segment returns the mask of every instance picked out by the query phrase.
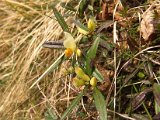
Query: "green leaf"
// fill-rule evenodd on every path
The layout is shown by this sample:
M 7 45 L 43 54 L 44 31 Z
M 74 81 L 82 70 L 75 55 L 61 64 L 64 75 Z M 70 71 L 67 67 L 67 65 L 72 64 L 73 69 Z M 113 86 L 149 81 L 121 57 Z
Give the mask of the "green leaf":
M 80 94 L 79 92 L 79 95 L 73 100 L 71 104 L 65 111 L 62 115 L 61 119 L 59 120 L 64 120 L 76 106 L 79 102 L 83 95 L 83 90 Z
M 158 113 L 160 113 L 160 85 L 156 83 L 154 83 L 153 88 L 153 92 L 155 100 L 155 112 L 157 116 L 158 114 L 157 118 L 159 116 Z
M 59 64 L 60 66 L 60 62 L 61 63 L 63 59 L 64 54 L 65 53 L 61 54 L 53 64 L 40 76 L 31 86 L 30 89 L 35 85 L 46 75 L 50 72 L 54 70 L 54 69 L 58 67 Z
M 68 26 L 65 21 L 63 17 L 57 10 L 54 6 L 53 8 L 52 8 L 55 16 L 62 29 L 67 32 L 69 32 L 69 30 Z
M 45 113 L 45 120 L 58 120 L 58 118 L 56 114 L 56 112 L 55 114 L 51 107 L 47 107 L 47 111 Z
M 87 0 L 81 0 L 79 7 L 79 13 L 80 17 L 83 17 L 84 16 L 84 12 L 87 7 L 88 7 L 89 1 Z
M 85 72 L 90 76 L 92 73 L 92 67 L 93 67 L 91 63 L 91 59 L 87 59 L 85 65 L 86 67 Z
M 73 20 L 75 21 L 73 21 L 76 26 L 82 29 L 83 29 L 83 30 L 88 32 L 89 31 L 88 27 L 87 27 L 84 25 L 79 21 Z
M 107 120 L 107 114 L 105 101 L 104 97 L 100 91 L 96 88 L 94 88 L 93 96 L 94 98 L 96 109 L 98 110 L 100 118 L 100 120 Z
M 74 7 L 73 5 L 72 7 L 72 5 L 68 3 L 66 5 L 66 2 L 62 2 L 60 5 L 67 10 L 74 11 L 75 12 L 76 11 Z
M 91 60 L 93 60 L 96 56 L 97 51 L 100 40 L 100 39 L 101 38 L 97 37 L 94 42 L 90 49 L 88 51 L 86 57 L 87 58 L 86 61 L 86 71 L 88 75 L 91 75 L 92 71 L 91 64 Z
M 100 82 L 103 82 L 104 78 L 97 68 L 96 67 L 92 74 L 93 76 L 97 78 Z
M 159 86 L 156 82 L 153 86 L 153 90 L 154 96 L 156 102 L 160 107 L 160 84 Z
M 155 112 L 157 115 L 160 111 L 160 107 L 155 100 Z
M 87 53 L 87 57 L 90 59 L 94 59 L 96 56 L 97 51 L 100 40 L 101 40 L 100 37 L 97 37 L 94 42 L 90 49 L 89 49 Z

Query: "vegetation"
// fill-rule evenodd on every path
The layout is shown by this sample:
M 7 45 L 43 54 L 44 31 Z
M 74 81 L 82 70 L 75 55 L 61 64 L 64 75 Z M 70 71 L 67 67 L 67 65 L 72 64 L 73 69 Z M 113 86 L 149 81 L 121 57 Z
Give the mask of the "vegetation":
M 135 1 L 130 0 L 126 1 L 116 0 L 73 0 L 53 1 L 47 0 L 35 1 L 31 0 L 23 1 L 3 0 L 0 4 L 1 22 L 0 37 L 1 52 L 0 57 L 0 95 L 2 96 L 0 102 L 0 115 L 2 120 L 7 119 L 25 119 L 66 120 L 82 120 L 96 119 L 105 120 L 109 119 L 150 120 L 156 120 L 160 119 L 160 53 L 160 4 L 159 0 L 143 0 Z

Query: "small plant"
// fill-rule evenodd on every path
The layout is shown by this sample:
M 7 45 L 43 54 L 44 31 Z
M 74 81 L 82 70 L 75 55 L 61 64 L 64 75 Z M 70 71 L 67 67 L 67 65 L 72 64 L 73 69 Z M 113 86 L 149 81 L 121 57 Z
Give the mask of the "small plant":
M 61 15 L 56 9 L 57 8 L 53 8 L 55 16 L 60 25 L 64 31 L 64 40 L 63 45 L 65 48 L 64 52 L 48 69 L 31 87 L 31 88 L 45 76 L 50 70 L 55 68 L 59 65 L 64 61 L 69 60 L 71 63 L 71 67 L 73 68 L 72 75 L 74 72 L 75 76 L 71 79 L 73 84 L 77 89 L 81 88 L 81 92 L 79 94 L 73 101 L 71 104 L 62 115 L 60 119 L 64 120 L 79 102 L 82 97 L 82 96 L 86 94 L 86 90 L 92 90 L 93 92 L 92 96 L 93 96 L 96 107 L 99 113 L 100 119 L 103 120 L 107 120 L 107 113 L 106 109 L 105 100 L 102 94 L 97 87 L 97 81 L 101 82 L 105 79 L 103 77 L 96 67 L 91 65 L 92 60 L 95 58 L 97 53 L 99 44 L 101 40 L 100 35 L 94 32 L 96 27 L 96 21 L 94 17 L 90 17 L 87 22 L 87 27 L 78 21 L 74 20 L 77 27 L 76 29 L 82 36 L 80 40 L 78 41 L 77 42 L 69 31 L 68 27 L 64 19 Z M 79 44 L 83 45 L 84 43 L 80 41 L 83 39 L 83 35 L 86 39 L 91 40 L 92 44 L 92 45 L 87 48 L 87 51 L 83 52 L 84 51 L 80 49 Z
M 70 60 L 74 69 L 75 77 L 72 78 L 72 82 L 75 87 L 80 88 L 81 88 L 81 91 L 75 100 L 73 100 L 73 101 L 69 107 L 62 115 L 61 120 L 65 119 L 67 116 L 71 111 L 78 103 L 84 94 L 85 94 L 86 90 L 92 88 L 93 92 L 93 99 L 94 97 L 96 107 L 99 112 L 101 120 L 106 120 L 107 118 L 107 114 L 106 107 L 101 107 L 104 106 L 105 106 L 105 102 L 104 98 L 102 94 L 97 88 L 97 80 L 98 78 L 94 77 L 93 72 L 94 72 L 96 68 L 91 66 L 90 65 L 91 61 L 95 58 L 98 48 L 100 40 L 101 40 L 99 36 L 94 33 L 94 32 L 96 25 L 95 21 L 92 16 L 88 21 L 88 27 L 86 27 L 82 24 L 79 22 L 75 22 L 79 24 L 77 24 L 77 29 L 80 33 L 84 35 L 89 35 L 90 33 L 90 39 L 92 39 L 93 43 L 91 47 L 89 48 L 88 48 L 87 52 L 82 55 L 82 51 L 79 49 L 78 45 L 79 45 L 75 40 L 70 33 L 66 32 L 64 32 L 65 34 L 65 39 L 63 43 L 64 47 L 66 48 L 64 53 L 66 58 Z M 103 78 L 104 77 L 100 75 L 102 74 L 98 74 L 101 76 L 99 78 Z M 83 59 L 85 61 L 80 61 L 79 59 Z M 101 104 L 97 103 L 101 100 Z M 83 28 L 89 29 L 87 31 L 84 29 Z M 78 41 L 79 43 L 82 41 Z M 100 80 L 103 81 L 103 80 L 104 79 Z M 94 39 L 93 37 L 94 35 Z

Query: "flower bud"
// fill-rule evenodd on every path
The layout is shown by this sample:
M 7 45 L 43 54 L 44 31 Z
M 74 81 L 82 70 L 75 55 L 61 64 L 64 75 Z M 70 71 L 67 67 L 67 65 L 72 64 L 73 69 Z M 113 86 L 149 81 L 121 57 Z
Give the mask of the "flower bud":
M 84 74 L 85 75 L 81 77 L 82 79 L 86 81 L 90 81 L 90 79 L 88 75 Z
M 77 77 L 82 76 L 84 75 L 84 74 L 83 70 L 79 67 L 77 65 L 75 68 L 75 73 L 79 76 Z
M 86 82 L 82 79 L 80 79 L 76 77 L 74 78 L 73 79 L 73 85 L 76 87 L 80 87 L 84 85 L 85 83 Z
M 89 32 L 93 32 L 95 30 L 96 26 L 96 24 L 94 18 L 93 17 L 89 19 L 88 22 L 88 29 L 91 31 Z
M 81 50 L 79 49 L 78 50 L 77 48 L 76 53 L 79 58 L 82 54 Z
M 65 51 L 65 55 L 67 58 L 71 57 L 71 56 L 73 53 L 73 51 L 69 48 L 68 47 Z
M 97 79 L 94 77 L 92 77 L 90 81 L 90 85 L 94 87 L 97 85 Z
M 138 72 L 137 76 L 141 79 L 143 79 L 145 76 L 146 75 L 142 72 Z
M 75 66 L 75 72 L 79 78 L 80 78 L 86 81 L 90 81 L 90 80 L 89 76 L 85 74 L 81 68 L 77 66 L 76 68 Z

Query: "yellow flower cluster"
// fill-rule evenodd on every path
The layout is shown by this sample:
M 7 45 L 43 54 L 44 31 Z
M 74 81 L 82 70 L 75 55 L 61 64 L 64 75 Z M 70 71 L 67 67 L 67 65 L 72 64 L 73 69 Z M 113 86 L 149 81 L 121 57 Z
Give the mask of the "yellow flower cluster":
M 73 85 L 77 87 L 81 87 L 81 86 L 90 84 L 93 88 L 94 87 L 97 85 L 97 79 L 94 77 L 93 76 L 90 80 L 90 77 L 86 74 L 84 72 L 80 67 L 75 67 L 76 78 L 75 76 L 73 79 Z
M 91 78 L 86 74 L 84 72 L 80 67 L 75 67 L 75 71 L 74 72 L 76 73 L 76 77 L 73 78 L 73 85 L 77 87 L 80 87 L 86 85 L 92 85 L 90 86 L 95 87 L 97 84 L 97 79 L 94 77 Z M 80 57 L 82 53 L 81 54 L 81 50 L 77 48 L 76 43 L 76 42 L 70 33 L 66 32 L 64 32 L 65 36 L 63 44 L 66 49 L 65 50 L 65 56 L 68 58 L 72 56 L 74 54 L 75 54 L 79 57 Z M 77 27 L 80 33 L 87 35 L 87 34 L 91 33 L 95 30 L 96 26 L 96 23 L 94 18 L 93 17 L 89 19 L 87 24 L 89 31 L 85 31 L 85 30 L 79 27 Z

